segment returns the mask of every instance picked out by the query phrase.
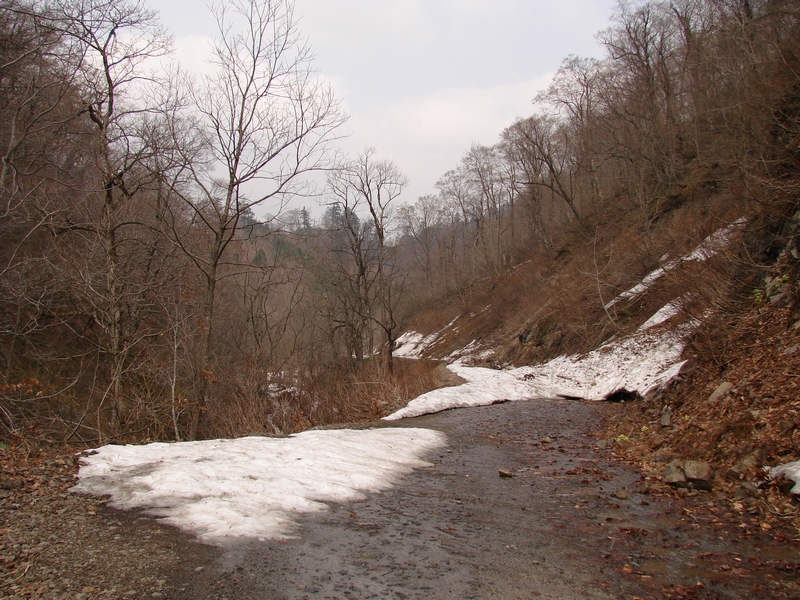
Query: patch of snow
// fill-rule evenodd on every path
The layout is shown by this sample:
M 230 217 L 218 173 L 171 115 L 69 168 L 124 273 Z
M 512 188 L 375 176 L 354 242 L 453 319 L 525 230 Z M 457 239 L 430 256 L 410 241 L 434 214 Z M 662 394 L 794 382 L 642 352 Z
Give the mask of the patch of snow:
M 295 386 L 285 386 L 282 384 L 275 382 L 268 383 L 267 390 L 268 394 L 272 397 L 278 397 L 287 394 L 293 397 L 298 397 L 306 394 L 303 390 Z
M 477 340 L 472 340 L 468 345 L 463 348 L 455 350 L 443 359 L 446 361 L 462 361 L 467 358 L 472 359 L 485 360 L 495 355 L 495 350 L 490 348 L 478 351 L 480 346 Z
M 800 461 L 796 461 L 777 466 L 769 469 L 769 477 L 772 479 L 776 479 L 782 475 L 786 478 L 795 482 L 795 484 L 790 491 L 792 494 L 800 494 Z
M 469 357 L 471 353 L 478 349 L 478 340 L 473 340 L 463 348 L 455 350 L 445 357 L 444 361 L 454 361 L 458 359 Z
M 647 274 L 640 283 L 621 293 L 605 305 L 606 310 L 610 309 L 620 301 L 635 298 L 645 293 L 658 279 L 684 262 L 696 260 L 705 261 L 716 255 L 720 251 L 729 244 L 734 233 L 746 223 L 746 218 L 741 218 L 725 227 L 720 229 L 706 237 L 692 252 L 678 259 L 666 263 Z M 663 255 L 662 260 L 668 255 Z
M 709 259 L 716 255 L 729 244 L 735 232 L 743 226 L 746 222 L 746 218 L 743 217 L 724 228 L 718 230 L 710 235 L 691 253 L 681 259 L 685 261 L 696 260 L 704 261 Z
M 592 400 L 603 400 L 611 394 L 622 389 L 644 395 L 656 388 L 666 384 L 678 375 L 685 362 L 680 360 L 684 345 L 683 340 L 691 326 L 687 326 L 655 336 L 644 329 L 624 339 L 611 341 L 585 355 L 560 356 L 542 365 L 498 371 L 486 368 L 466 367 L 457 362 L 447 367 L 468 382 L 462 385 L 434 390 L 415 398 L 405 407 L 386 417 L 385 420 L 395 420 L 456 408 L 487 405 L 506 400 L 513 401 L 541 398 L 570 397 Z
M 425 338 L 422 334 L 414 331 L 408 331 L 397 338 L 396 342 L 397 346 L 393 352 L 393 356 L 400 357 L 417 357 L 421 351 L 417 349 L 422 345 Z
M 639 327 L 639 331 L 643 331 L 665 322 L 680 312 L 683 305 L 682 301 L 679 299 L 669 303 L 660 309 Z
M 459 317 L 458 316 L 449 323 L 440 329 L 427 336 L 414 331 L 408 331 L 399 336 L 396 341 L 397 346 L 393 352 L 393 356 L 403 358 L 419 358 L 424 351 L 439 339 L 440 336 L 454 324 Z
M 196 535 L 206 543 L 221 544 L 241 538 L 286 538 L 293 532 L 295 514 L 319 512 L 327 508 L 325 502 L 343 502 L 364 499 L 364 492 L 378 492 L 392 487 L 394 481 L 416 468 L 430 466 L 422 457 L 428 452 L 446 445 L 446 435 L 433 430 L 408 428 L 308 431 L 285 438 L 248 437 L 240 439 L 100 447 L 94 454 L 83 457 L 74 492 L 93 495 L 111 495 L 110 506 L 123 509 L 142 508 L 149 514 Z
M 605 305 L 605 309 L 610 309 L 620 301 L 637 297 L 643 294 L 659 279 L 669 271 L 679 264 L 679 261 L 672 261 L 654 270 L 645 276 L 640 283 L 634 286 L 628 290 L 621 293 Z

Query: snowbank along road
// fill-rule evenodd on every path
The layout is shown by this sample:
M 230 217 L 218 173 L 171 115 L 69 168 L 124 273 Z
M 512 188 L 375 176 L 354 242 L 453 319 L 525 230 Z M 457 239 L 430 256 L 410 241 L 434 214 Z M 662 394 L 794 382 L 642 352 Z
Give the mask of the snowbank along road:
M 797 553 L 795 548 L 776 547 L 772 538 L 724 509 L 727 500 L 710 493 L 679 499 L 655 482 L 648 482 L 595 447 L 593 435 L 609 404 L 557 400 L 538 400 L 451 411 L 398 422 L 395 427 L 424 427 L 445 433 L 449 444 L 428 454 L 431 466 L 412 471 L 390 489 L 367 495 L 360 501 L 332 503 L 329 510 L 301 516 L 293 538 L 207 548 L 205 569 L 189 568 L 173 573 L 175 598 L 477 598 L 616 598 L 655 597 L 689 598 L 797 597 Z

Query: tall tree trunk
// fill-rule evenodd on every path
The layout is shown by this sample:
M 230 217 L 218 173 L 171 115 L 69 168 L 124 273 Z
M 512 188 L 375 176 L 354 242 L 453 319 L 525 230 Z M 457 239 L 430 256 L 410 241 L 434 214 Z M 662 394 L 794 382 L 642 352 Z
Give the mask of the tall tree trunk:
M 201 371 L 196 375 L 199 379 L 199 386 L 196 400 L 190 408 L 190 421 L 187 439 L 193 441 L 197 439 L 202 420 L 208 404 L 209 389 L 214 380 L 212 348 L 212 336 L 215 296 L 219 258 L 220 240 L 216 236 L 211 249 L 211 260 L 205 274 L 206 280 L 206 287 L 201 320 Z

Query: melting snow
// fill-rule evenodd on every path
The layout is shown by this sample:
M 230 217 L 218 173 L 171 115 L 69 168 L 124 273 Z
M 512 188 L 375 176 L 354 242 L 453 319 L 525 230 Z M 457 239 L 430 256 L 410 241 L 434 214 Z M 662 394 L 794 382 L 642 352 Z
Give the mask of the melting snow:
M 665 322 L 680 312 L 683 306 L 681 299 L 679 299 L 669 303 L 660 309 L 639 327 L 640 332 L 649 329 Z
M 465 366 L 455 363 L 447 367 L 468 382 L 459 386 L 433 390 L 414 399 L 408 405 L 385 418 L 391 421 L 455 408 L 487 405 L 506 400 L 514 401 L 538 398 L 569 397 L 600 401 L 619 390 L 644 394 L 676 378 L 685 362 L 680 360 L 684 346 L 683 339 L 689 326 L 658 335 L 650 334 L 643 326 L 636 334 L 618 341 L 611 341 L 585 355 L 562 356 L 541 365 L 499 371 L 491 369 Z M 669 311 L 665 306 L 658 318 L 667 319 Z
M 452 326 L 458 318 L 458 316 L 449 323 L 439 330 L 427 336 L 414 331 L 407 332 L 398 337 L 396 341 L 397 347 L 393 352 L 393 356 L 404 358 L 418 358 L 430 346 L 437 341 L 441 334 Z
M 610 309 L 620 301 L 635 298 L 645 293 L 661 277 L 682 263 L 695 260 L 704 261 L 711 258 L 728 245 L 735 231 L 745 224 L 746 218 L 741 218 L 733 223 L 709 235 L 689 254 L 660 266 L 645 276 L 640 283 L 621 293 L 605 305 L 605 309 Z
M 777 466 L 769 469 L 769 475 L 772 479 L 776 479 L 782 475 L 787 478 L 795 482 L 795 484 L 791 490 L 791 493 L 796 494 L 800 494 L 800 461 L 793 462 Z
M 393 355 L 397 357 L 404 357 L 406 358 L 418 356 L 426 344 L 425 343 L 426 338 L 420 333 L 413 331 L 408 331 L 397 338 L 396 342 L 397 348 L 393 351 Z
M 392 487 L 394 481 L 416 468 L 430 466 L 421 458 L 428 452 L 446 445 L 446 435 L 432 430 L 408 428 L 361 430 L 308 431 L 286 438 L 249 437 L 240 439 L 100 447 L 94 454 L 82 458 L 78 484 L 71 491 L 94 495 L 111 495 L 111 506 L 124 509 L 143 508 L 147 513 L 194 534 L 206 542 L 219 544 L 238 538 L 286 538 L 294 529 L 294 514 L 325 511 L 325 502 L 343 502 L 362 499 L 365 492 L 376 492 Z
M 472 340 L 468 345 L 463 348 L 455 350 L 448 355 L 444 360 L 447 361 L 454 361 L 458 359 L 469 358 L 487 359 L 494 355 L 494 349 L 487 349 L 480 352 L 476 352 L 479 348 L 479 344 L 477 340 Z
M 640 283 L 626 291 L 621 293 L 605 305 L 605 309 L 610 309 L 620 301 L 637 297 L 643 294 L 660 278 L 680 263 L 680 261 L 672 261 L 656 269 L 645 276 Z

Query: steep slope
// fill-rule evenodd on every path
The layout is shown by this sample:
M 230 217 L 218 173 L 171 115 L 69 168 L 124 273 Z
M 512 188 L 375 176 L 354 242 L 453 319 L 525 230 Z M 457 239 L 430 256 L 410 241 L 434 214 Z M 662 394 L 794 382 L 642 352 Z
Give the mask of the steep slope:
M 473 297 L 464 310 L 432 331 L 402 336 L 399 353 L 497 369 L 528 365 L 498 372 L 491 382 L 487 373 L 483 386 L 494 389 L 492 400 L 555 396 L 638 401 L 622 404 L 609 425 L 609 439 L 619 456 L 637 463 L 651 476 L 658 477 L 671 459 L 707 461 L 715 468 L 715 487 L 757 502 L 768 501 L 769 509 L 789 519 L 798 519 L 796 501 L 785 496 L 793 484 L 767 481 L 764 468 L 800 460 L 800 404 L 796 398 L 800 387 L 800 331 L 798 218 L 770 214 L 732 215 L 714 230 L 698 228 L 707 235 L 692 248 L 678 242 L 677 231 L 686 224 L 690 211 L 673 216 L 671 225 L 652 238 L 651 255 L 664 251 L 648 271 L 635 267 L 644 257 L 631 250 L 612 261 L 612 250 L 635 236 L 619 225 L 613 235 L 578 246 L 579 234 L 572 237 L 573 248 L 546 264 L 532 258 L 506 273 Z M 500 379 L 529 372 L 558 374 L 553 366 L 568 360 L 584 370 L 582 379 L 593 384 L 618 372 L 622 361 L 612 353 L 652 325 L 661 337 L 678 336 L 685 345 L 671 361 L 676 366 L 671 383 L 632 388 L 629 394 L 614 394 L 610 387 L 601 396 L 564 378 L 543 388 L 503 389 Z M 432 392 L 421 399 L 457 396 L 457 389 Z M 609 362 L 592 364 L 591 357 L 608 353 Z M 420 408 L 412 403 L 405 412 L 416 414 Z M 603 256 L 607 268 L 598 269 L 598 256 Z M 462 366 L 453 371 L 470 380 Z M 634 278 L 619 275 L 627 268 Z M 634 361 L 648 357 L 643 350 Z

